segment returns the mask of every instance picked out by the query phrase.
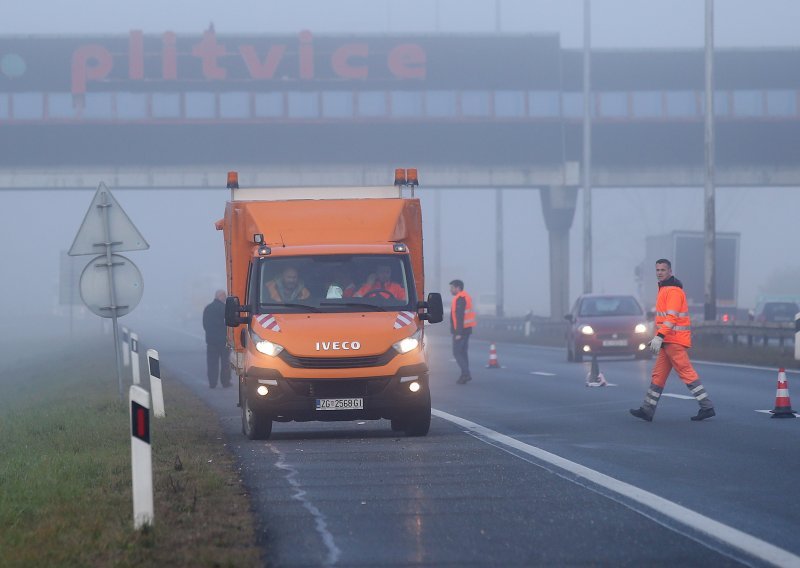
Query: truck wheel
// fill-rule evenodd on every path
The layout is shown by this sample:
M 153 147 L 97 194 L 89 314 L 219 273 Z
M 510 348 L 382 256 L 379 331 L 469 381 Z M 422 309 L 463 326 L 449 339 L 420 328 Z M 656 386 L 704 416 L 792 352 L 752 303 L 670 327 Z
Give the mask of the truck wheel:
M 261 440 L 268 439 L 271 434 L 272 428 L 272 421 L 263 411 L 259 412 L 251 408 L 249 403 L 249 399 L 246 395 L 243 397 L 242 410 L 242 432 L 249 440 Z
M 403 424 L 403 428 L 407 436 L 425 436 L 429 432 L 431 417 L 430 407 L 414 413 L 407 416 Z
M 391 430 L 397 432 L 406 430 L 405 429 L 405 423 L 402 419 L 398 418 L 393 418 L 395 419 L 391 419 Z

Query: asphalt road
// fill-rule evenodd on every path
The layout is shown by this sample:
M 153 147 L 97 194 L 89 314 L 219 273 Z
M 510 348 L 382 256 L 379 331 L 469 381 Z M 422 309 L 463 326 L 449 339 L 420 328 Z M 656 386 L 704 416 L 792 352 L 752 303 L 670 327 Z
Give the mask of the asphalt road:
M 177 379 L 191 386 L 218 414 L 240 463 L 242 479 L 250 492 L 268 564 L 274 566 L 659 566 L 800 565 L 800 510 L 795 504 L 800 453 L 800 420 L 778 420 L 758 411 L 773 409 L 778 371 L 699 363 L 695 365 L 718 411 L 717 417 L 700 423 L 690 421 L 698 406 L 677 376 L 671 376 L 652 424 L 629 416 L 628 409 L 639 405 L 649 382 L 650 361 L 600 359 L 600 368 L 611 386 L 591 389 L 584 385 L 589 364 L 566 363 L 565 350 L 498 343 L 499 369 L 487 369 L 489 343 L 474 340 L 469 351 L 475 380 L 459 386 L 447 336 L 428 336 L 434 416 L 427 438 L 398 437 L 385 421 L 329 423 L 276 423 L 269 441 L 252 442 L 242 436 L 236 389 L 207 388 L 203 339 L 174 330 L 142 329 L 139 340 L 159 350 L 164 380 Z

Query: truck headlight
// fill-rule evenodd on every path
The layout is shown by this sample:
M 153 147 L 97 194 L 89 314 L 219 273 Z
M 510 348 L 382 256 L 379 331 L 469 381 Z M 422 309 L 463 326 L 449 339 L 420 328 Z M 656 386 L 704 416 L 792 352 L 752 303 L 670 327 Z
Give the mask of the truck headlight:
M 273 357 L 278 355 L 285 348 L 278 344 L 264 339 L 254 333 L 251 333 L 251 338 L 254 343 L 256 350 L 266 355 Z
M 419 329 L 410 336 L 403 339 L 398 342 L 394 343 L 392 347 L 400 354 L 405 354 L 415 349 L 419 346 L 422 333 L 422 329 Z
M 590 335 L 594 334 L 594 332 L 593 328 L 589 325 L 583 325 L 580 329 L 581 333 L 585 335 Z
M 634 332 L 637 333 L 645 333 L 647 332 L 647 328 L 645 324 L 640 323 L 635 326 Z

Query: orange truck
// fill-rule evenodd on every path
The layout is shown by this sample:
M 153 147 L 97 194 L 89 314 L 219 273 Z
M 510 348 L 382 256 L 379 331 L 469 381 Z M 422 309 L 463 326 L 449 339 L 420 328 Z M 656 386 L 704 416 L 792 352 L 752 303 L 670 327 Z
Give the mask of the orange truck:
M 228 294 L 225 314 L 232 364 L 238 376 L 243 433 L 250 439 L 268 439 L 274 422 L 390 419 L 392 429 L 414 437 L 428 434 L 431 411 L 428 366 L 425 353 L 424 324 L 443 321 L 441 294 L 431 292 L 424 301 L 422 217 L 419 199 L 413 197 L 417 171 L 397 169 L 394 184 L 386 187 L 239 188 L 237 172 L 227 174 L 231 198 L 217 227 L 224 232 Z M 402 196 L 411 189 L 411 197 Z

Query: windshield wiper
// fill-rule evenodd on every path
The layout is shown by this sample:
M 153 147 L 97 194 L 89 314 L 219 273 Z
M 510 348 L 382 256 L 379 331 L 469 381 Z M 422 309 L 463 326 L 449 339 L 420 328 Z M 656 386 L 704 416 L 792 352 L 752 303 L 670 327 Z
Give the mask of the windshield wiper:
M 261 307 L 266 306 L 285 307 L 298 308 L 302 308 L 308 311 L 317 312 L 321 311 L 317 307 L 305 304 L 295 303 L 269 302 L 263 302 L 258 305 Z
M 367 303 L 349 302 L 320 302 L 320 305 L 333 306 L 359 307 L 371 308 L 375 311 L 387 311 L 387 309 L 381 306 L 376 305 Z

